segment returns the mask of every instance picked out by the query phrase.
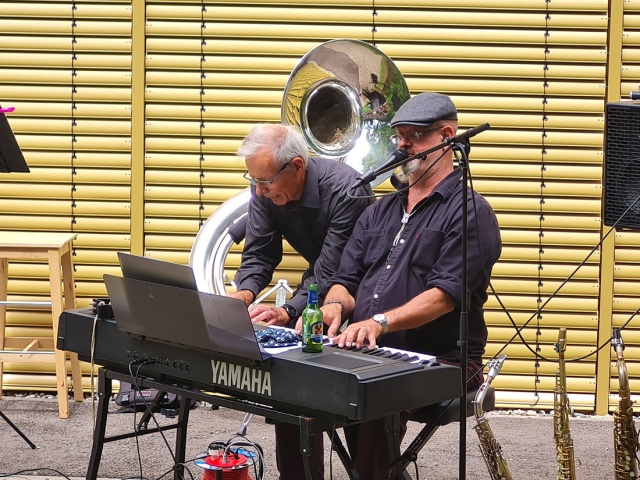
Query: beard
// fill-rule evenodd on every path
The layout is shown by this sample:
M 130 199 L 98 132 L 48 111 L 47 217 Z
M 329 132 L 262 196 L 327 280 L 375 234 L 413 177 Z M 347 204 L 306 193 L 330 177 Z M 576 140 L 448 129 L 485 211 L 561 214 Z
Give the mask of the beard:
M 413 178 L 415 173 L 418 169 L 421 159 L 417 158 L 410 161 L 404 165 L 400 167 L 400 171 L 394 173 L 395 178 L 402 183 L 410 183 Z

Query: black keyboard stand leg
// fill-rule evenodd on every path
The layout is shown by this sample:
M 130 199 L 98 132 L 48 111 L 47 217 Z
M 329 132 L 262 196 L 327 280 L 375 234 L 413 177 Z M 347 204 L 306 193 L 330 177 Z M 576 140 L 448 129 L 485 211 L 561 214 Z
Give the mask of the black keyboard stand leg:
M 305 480 L 313 480 L 311 468 L 311 461 L 314 451 L 313 442 L 311 441 L 310 426 L 310 420 L 304 417 L 300 419 L 300 451 L 302 455 L 305 474 Z
M 187 430 L 190 408 L 190 399 L 183 395 L 180 400 L 178 421 L 178 425 L 176 428 L 176 448 L 175 457 L 176 465 L 174 473 L 174 480 L 180 480 L 184 479 L 184 467 L 186 451 Z
M 86 478 L 88 480 L 96 480 L 104 444 L 105 435 L 108 410 L 108 404 L 112 394 L 112 380 L 107 378 L 105 368 L 100 368 L 98 374 L 98 394 L 99 398 L 98 403 L 96 423 L 93 438 L 93 444 L 88 468 Z
M 399 477 L 405 480 L 412 480 L 412 478 L 406 469 L 409 463 L 417 461 L 418 454 L 434 434 L 438 427 L 436 423 L 426 424 L 414 439 L 400 456 L 395 459 L 391 466 L 399 465 L 403 472 L 403 477 Z
M 389 459 L 396 459 L 400 457 L 400 432 L 401 428 L 400 413 L 385 416 L 385 429 L 389 454 Z M 400 462 L 392 461 L 390 468 L 392 474 L 390 478 L 399 480 L 403 479 L 403 475 L 404 465 Z
M 360 480 L 359 476 L 351 458 L 338 434 L 339 433 L 334 430 L 326 432 L 331 442 L 332 448 L 336 453 L 344 466 L 350 480 Z

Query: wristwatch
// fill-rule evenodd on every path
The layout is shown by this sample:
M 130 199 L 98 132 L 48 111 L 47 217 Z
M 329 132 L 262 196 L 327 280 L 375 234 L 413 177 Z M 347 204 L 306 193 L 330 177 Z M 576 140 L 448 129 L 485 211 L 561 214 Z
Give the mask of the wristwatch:
M 387 317 L 383 314 L 375 314 L 372 318 L 373 321 L 381 325 L 382 327 L 382 333 L 383 335 L 387 333 L 388 333 L 388 322 Z
M 297 320 L 297 319 L 299 315 L 297 309 L 291 305 L 287 304 L 283 304 L 282 307 L 286 312 L 292 321 L 293 320 Z

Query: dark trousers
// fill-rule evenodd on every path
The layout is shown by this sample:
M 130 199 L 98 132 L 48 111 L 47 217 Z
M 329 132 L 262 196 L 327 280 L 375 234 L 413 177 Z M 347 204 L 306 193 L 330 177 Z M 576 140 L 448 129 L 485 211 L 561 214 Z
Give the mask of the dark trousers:
M 300 428 L 296 425 L 285 423 L 276 423 L 275 428 L 276 450 L 276 458 L 278 470 L 280 474 L 279 480 L 304 480 L 305 476 L 303 460 L 303 457 L 300 451 Z M 323 437 L 322 433 L 312 435 L 311 440 L 314 450 L 314 454 L 310 459 L 310 464 L 313 480 L 324 480 L 324 456 Z
M 377 419 L 344 428 L 345 438 L 356 469 L 361 480 L 381 480 L 387 478 L 387 474 L 391 461 L 388 446 L 384 419 Z M 482 365 L 474 362 L 469 362 L 467 371 L 468 389 L 479 387 L 483 383 Z M 400 412 L 400 442 L 406 433 L 410 412 Z M 434 406 L 423 408 L 438 408 L 438 404 Z M 451 363 L 438 360 L 442 363 Z

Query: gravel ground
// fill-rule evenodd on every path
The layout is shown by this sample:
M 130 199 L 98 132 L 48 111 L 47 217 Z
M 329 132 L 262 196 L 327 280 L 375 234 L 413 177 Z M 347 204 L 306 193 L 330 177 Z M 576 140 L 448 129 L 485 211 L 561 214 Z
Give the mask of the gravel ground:
M 91 452 L 93 422 L 91 400 L 77 403 L 70 400 L 70 419 L 58 419 L 56 397 L 51 395 L 9 395 L 0 399 L 0 410 L 38 447 L 33 451 L 0 417 L 0 472 L 12 478 L 25 478 L 15 473 L 30 468 L 29 475 L 44 476 L 48 479 L 85 476 Z M 553 432 L 553 416 L 547 412 L 501 410 L 487 414 L 492 431 L 501 445 L 513 479 L 556 479 L 556 462 Z M 100 477 L 119 479 L 140 477 L 140 468 L 145 479 L 173 478 L 166 474 L 172 467 L 170 448 L 174 446 L 174 432 L 170 430 L 165 433 L 167 442 L 158 434 L 139 436 L 137 444 L 134 438 L 105 444 L 99 472 Z M 613 478 L 613 424 L 611 416 L 581 416 L 571 419 L 570 428 L 574 444 L 578 479 L 593 480 Z M 420 453 L 418 461 L 418 478 L 412 465 L 408 469 L 415 479 L 446 480 L 459 478 L 459 425 L 455 423 L 440 428 Z M 192 458 L 204 451 L 212 441 L 228 441 L 242 424 L 243 413 L 222 408 L 216 412 L 206 405 L 199 405 L 191 412 L 187 445 L 187 458 Z M 247 432 L 248 440 L 261 445 L 265 453 L 266 480 L 276 480 L 273 427 L 260 418 L 253 418 Z M 479 451 L 474 418 L 469 418 L 467 425 L 466 479 L 490 479 L 487 468 Z M 134 413 L 110 413 L 107 423 L 107 435 L 130 432 L 135 422 Z M 348 476 L 336 456 L 326 449 L 326 479 L 347 480 Z M 202 479 L 202 469 L 190 463 L 189 470 L 194 479 Z M 420 424 L 410 423 L 407 438 L 414 438 L 420 428 Z M 159 424 L 171 423 L 165 416 L 157 415 Z M 119 408 L 112 403 L 113 412 Z

